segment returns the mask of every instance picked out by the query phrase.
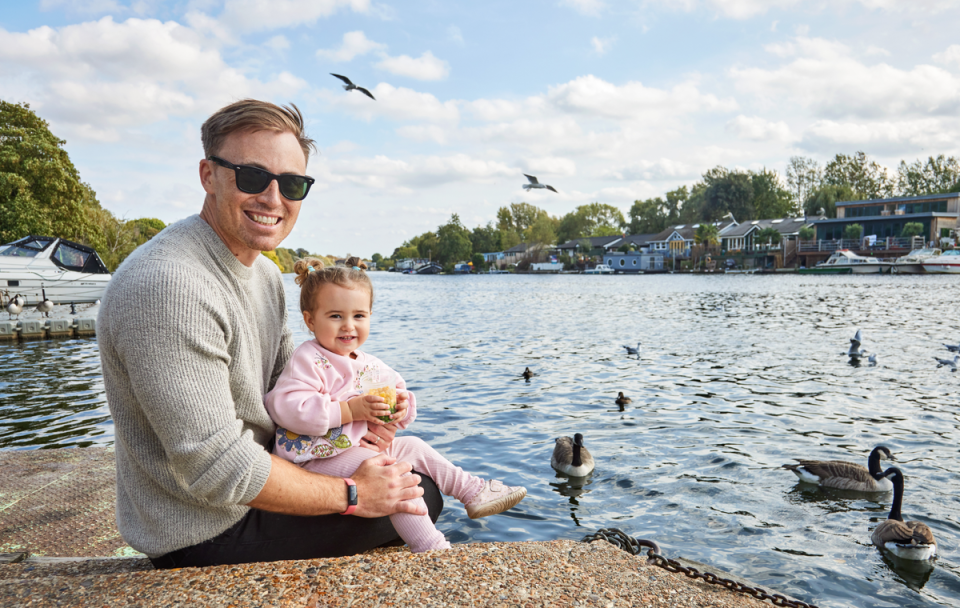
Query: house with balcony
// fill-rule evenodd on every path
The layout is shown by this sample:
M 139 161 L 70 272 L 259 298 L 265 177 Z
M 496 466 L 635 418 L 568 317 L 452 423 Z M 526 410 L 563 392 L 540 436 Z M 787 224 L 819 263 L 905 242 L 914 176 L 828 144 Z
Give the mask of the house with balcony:
M 579 252 L 591 256 L 602 256 L 607 252 L 620 246 L 623 239 L 622 235 L 615 236 L 593 237 L 583 237 L 571 240 L 561 245 L 556 248 L 559 254 L 573 255 Z
M 811 226 L 815 218 L 795 217 L 746 221 L 731 229 L 721 236 L 721 254 L 728 259 L 727 265 L 731 266 L 738 265 L 744 268 L 775 268 L 793 265 L 797 260 L 799 240 L 799 231 L 805 226 Z M 758 238 L 760 231 L 771 228 L 777 230 L 780 236 L 779 242 L 768 244 Z
M 688 258 L 695 243 L 695 236 L 700 224 L 682 224 L 669 227 L 646 242 L 651 253 L 658 253 L 670 258 Z M 740 224 L 734 220 L 725 220 L 713 223 L 718 227 L 718 234 L 721 239 L 728 232 Z

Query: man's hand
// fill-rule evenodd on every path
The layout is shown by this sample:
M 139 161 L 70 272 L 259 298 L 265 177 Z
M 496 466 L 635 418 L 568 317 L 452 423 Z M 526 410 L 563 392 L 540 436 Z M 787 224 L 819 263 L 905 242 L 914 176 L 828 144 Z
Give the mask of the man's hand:
M 360 446 L 379 452 L 384 452 L 394 439 L 397 429 L 396 425 L 392 423 L 384 425 L 368 422 L 367 426 L 368 428 L 367 432 L 361 439 Z
M 405 462 L 396 462 L 394 458 L 381 454 L 363 462 L 351 477 L 357 485 L 358 505 L 354 515 L 362 517 L 379 517 L 399 513 L 407 513 L 417 515 L 427 515 L 427 508 L 419 507 L 410 501 L 423 495 L 423 489 L 419 487 L 420 475 L 411 474 L 412 466 Z

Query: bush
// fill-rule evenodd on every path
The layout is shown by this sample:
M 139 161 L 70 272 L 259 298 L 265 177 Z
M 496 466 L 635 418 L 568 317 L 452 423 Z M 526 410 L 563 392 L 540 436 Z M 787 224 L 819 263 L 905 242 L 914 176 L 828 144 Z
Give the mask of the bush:
M 528 259 L 523 259 L 518 263 L 516 267 L 518 271 L 526 271 L 529 269 L 530 265 L 530 260 Z
M 857 223 L 848 225 L 844 229 L 844 234 L 843 232 L 844 239 L 851 240 L 859 240 L 863 232 L 863 229 L 861 225 Z
M 803 226 L 799 231 L 799 238 L 802 240 L 813 240 L 816 235 L 816 230 L 811 226 Z
M 923 234 L 923 224 L 920 222 L 909 222 L 904 225 L 901 235 L 903 237 L 908 238 L 916 236 Z

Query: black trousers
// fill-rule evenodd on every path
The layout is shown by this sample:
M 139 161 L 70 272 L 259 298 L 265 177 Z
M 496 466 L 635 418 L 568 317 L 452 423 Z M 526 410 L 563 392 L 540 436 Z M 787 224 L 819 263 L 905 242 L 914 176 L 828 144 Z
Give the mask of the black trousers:
M 338 514 L 308 517 L 279 514 L 251 508 L 238 523 L 214 538 L 155 558 L 150 558 L 155 568 L 160 569 L 334 557 L 353 555 L 382 546 L 398 546 L 404 544 L 393 527 L 388 517 L 373 519 Z M 442 495 L 432 479 L 421 474 L 421 486 L 424 490 L 424 498 L 432 521 L 436 522 L 443 507 Z

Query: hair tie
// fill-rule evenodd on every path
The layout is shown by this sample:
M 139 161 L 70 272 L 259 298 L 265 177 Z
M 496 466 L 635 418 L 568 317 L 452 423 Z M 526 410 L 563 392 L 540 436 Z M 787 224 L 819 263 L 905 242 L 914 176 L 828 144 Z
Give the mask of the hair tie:
M 353 266 L 353 269 L 359 271 L 363 270 L 361 268 L 357 266 Z
M 316 270 L 316 268 L 315 267 L 311 265 L 312 266 L 308 266 L 308 273 L 315 272 Z

